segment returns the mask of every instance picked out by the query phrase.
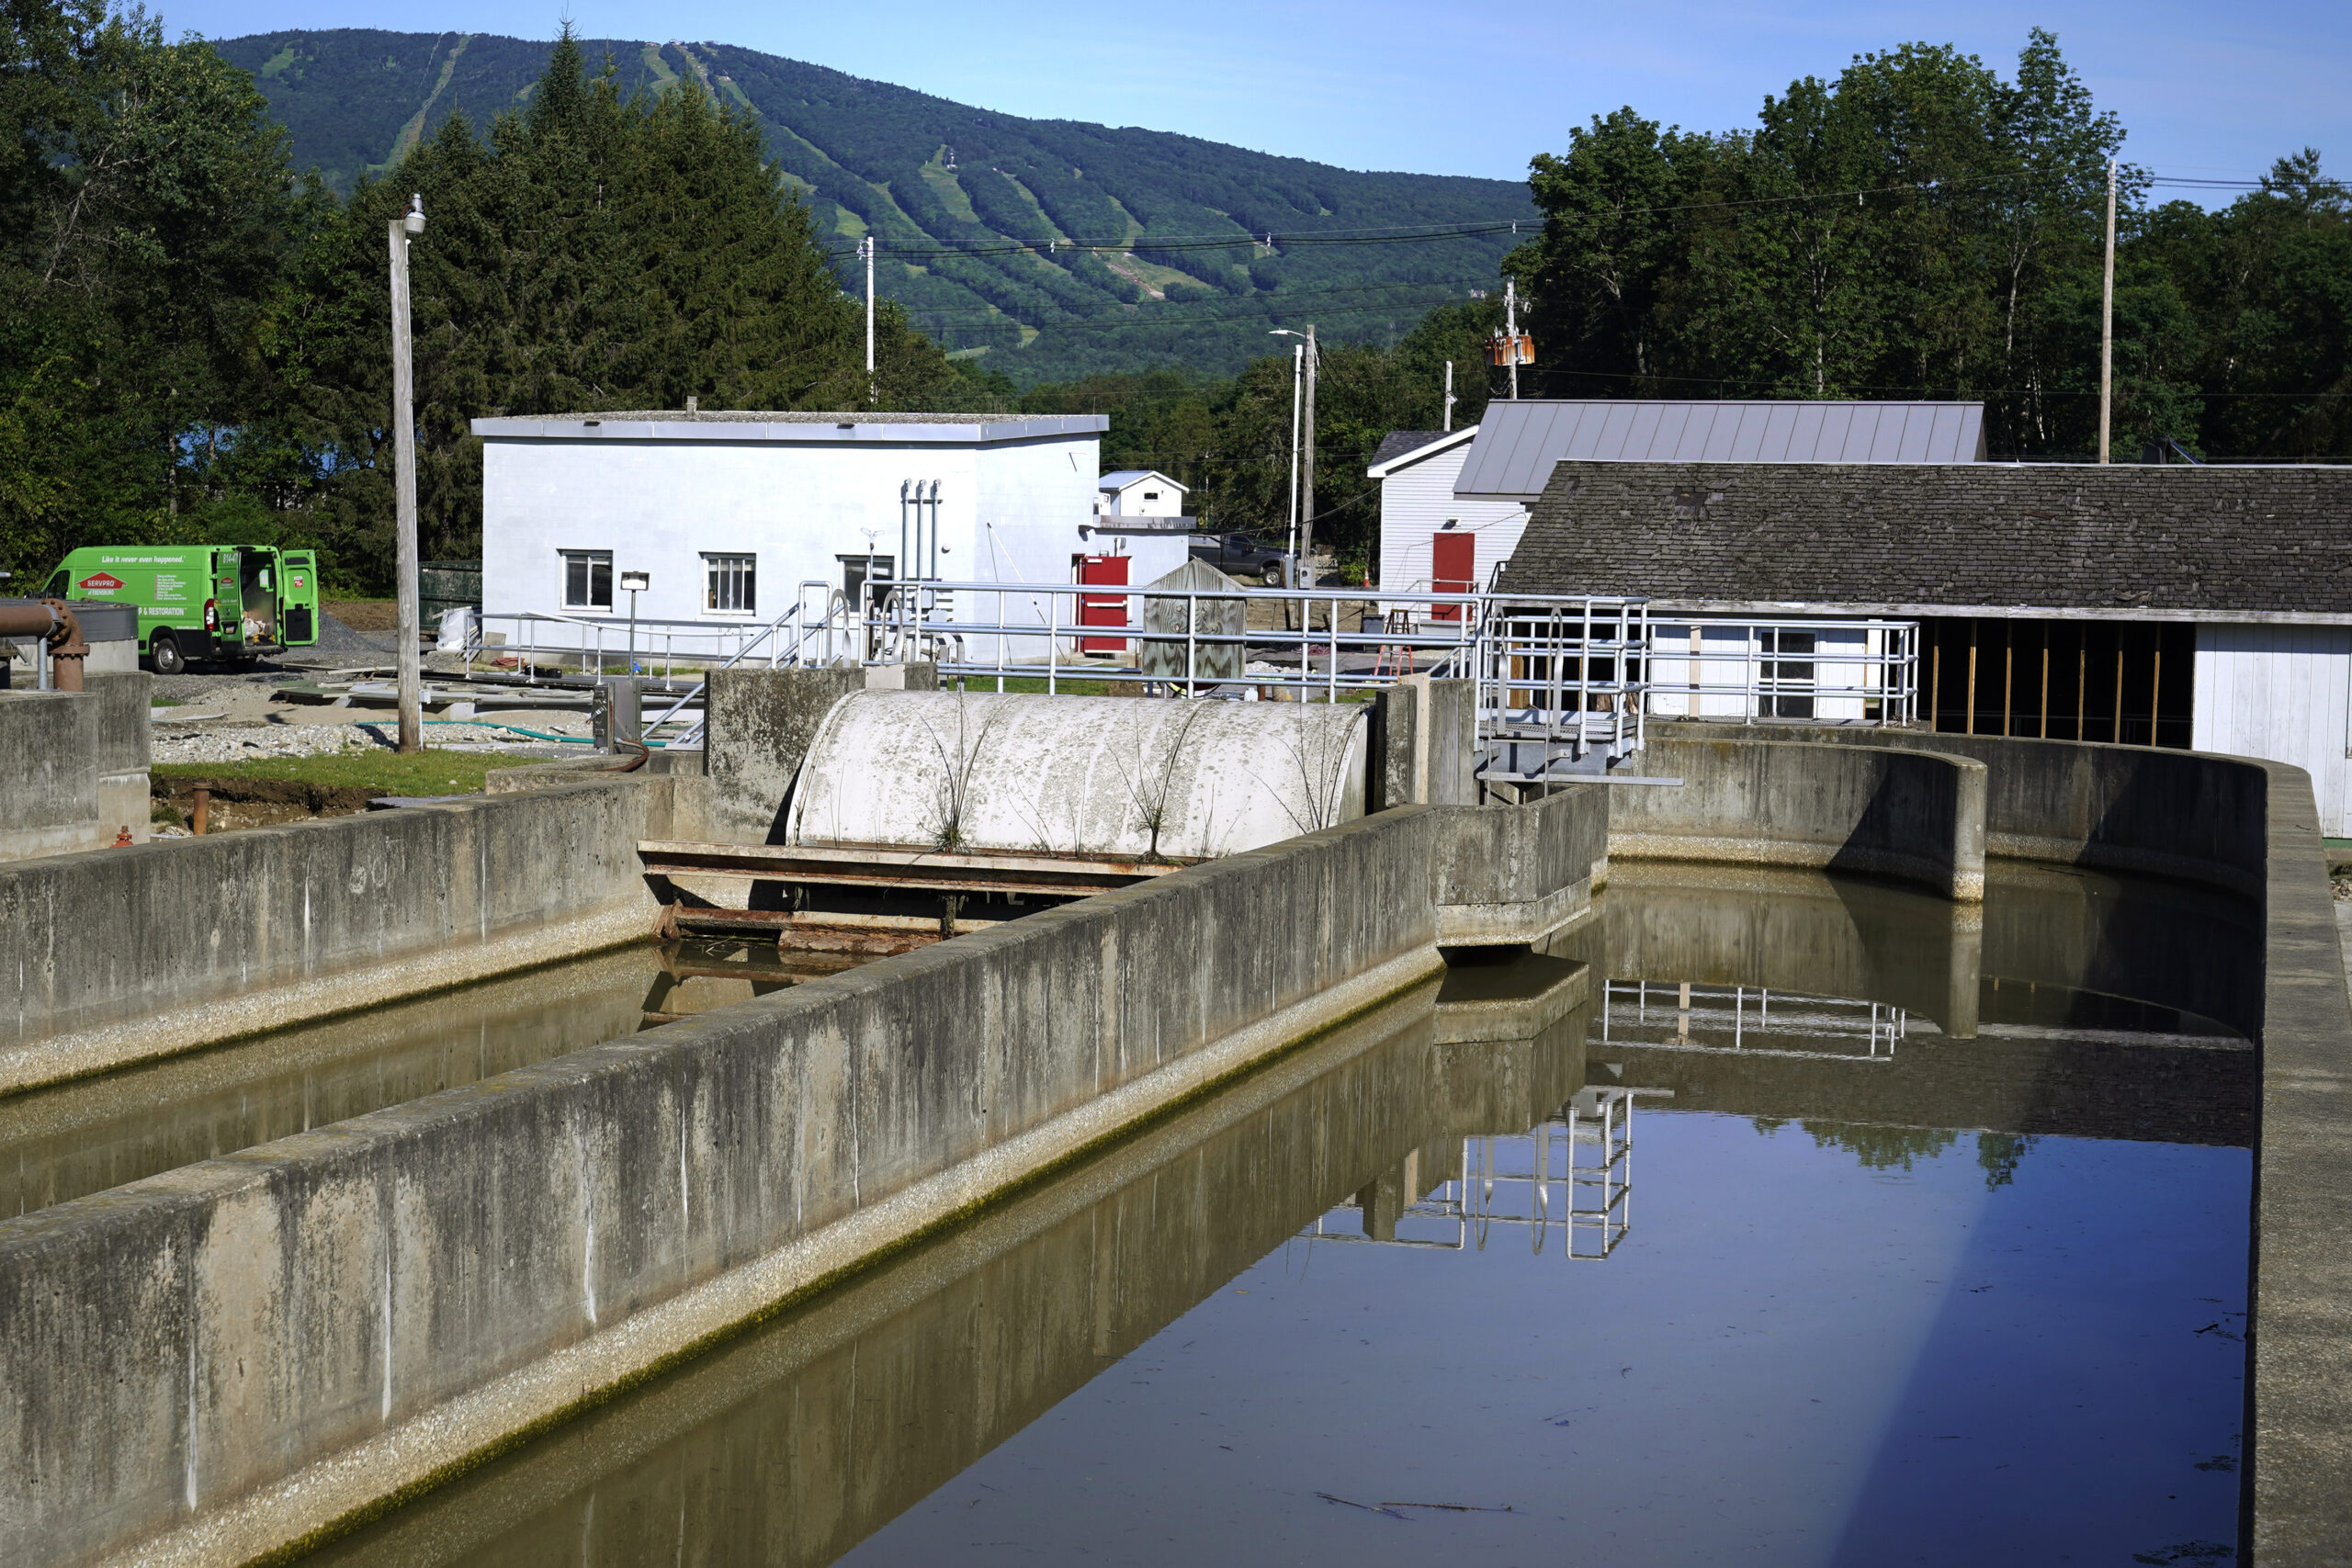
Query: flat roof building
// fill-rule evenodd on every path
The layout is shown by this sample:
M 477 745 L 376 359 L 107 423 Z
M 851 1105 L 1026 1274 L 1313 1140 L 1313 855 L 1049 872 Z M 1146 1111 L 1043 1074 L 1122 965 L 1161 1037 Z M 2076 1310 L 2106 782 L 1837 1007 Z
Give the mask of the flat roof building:
M 628 605 L 616 592 L 621 572 L 646 571 L 651 582 L 636 607 L 646 619 L 711 623 L 772 621 L 801 597 L 804 582 L 855 594 L 871 563 L 875 577 L 1067 583 L 1075 581 L 1075 561 L 1104 547 L 1092 538 L 1103 416 L 774 412 L 730 412 L 651 411 L 477 419 L 471 428 L 483 441 L 483 594 L 486 612 L 605 616 Z

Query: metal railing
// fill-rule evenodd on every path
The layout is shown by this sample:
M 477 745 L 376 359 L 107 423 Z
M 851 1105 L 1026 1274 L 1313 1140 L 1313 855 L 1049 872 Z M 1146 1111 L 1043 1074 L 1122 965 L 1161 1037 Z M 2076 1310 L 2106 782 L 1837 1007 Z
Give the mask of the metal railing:
M 1377 597 L 1352 590 L 1158 589 L 1115 584 L 903 581 L 882 586 L 862 615 L 830 594 L 816 660 L 933 660 L 944 679 L 1039 682 L 1051 694 L 1071 680 L 1139 683 L 1182 695 L 1248 695 L 1274 700 L 1349 700 L 1417 672 L 1474 682 L 1479 743 L 1510 742 L 1512 776 L 1542 776 L 1558 764 L 1619 760 L 1640 746 L 1646 602 L 1618 596 L 1515 597 L 1506 602 L 1471 592 Z M 1279 611 L 1279 625 L 1250 626 L 1253 609 Z
M 1918 629 L 1916 622 L 1867 619 L 1759 620 L 1747 617 L 1654 617 L 1650 625 L 1647 706 L 1652 716 L 1707 718 L 1745 722 L 1807 722 L 1907 726 L 1917 714 Z
M 480 623 L 511 627 L 507 640 L 471 651 L 512 655 L 526 684 L 550 665 L 562 673 L 605 673 L 615 653 L 698 679 L 655 723 L 667 722 L 699 698 L 706 671 L 763 658 L 769 666 L 934 660 L 944 680 L 1061 693 L 1071 681 L 1132 684 L 1174 695 L 1333 702 L 1357 699 L 1416 672 L 1471 681 L 1484 776 L 1525 784 L 1600 773 L 1641 750 L 1649 718 L 1907 725 L 1917 714 L 1918 632 L 1915 622 L 1656 615 L 1642 597 L 1601 595 L 1525 596 L 1483 592 L 1368 594 L 1349 589 L 1158 588 L 1106 583 L 876 580 L 854 597 L 820 580 L 798 583 L 794 604 L 767 623 L 624 617 L 524 612 L 485 614 Z
M 1772 990 L 1764 987 L 1669 982 L 1611 980 L 1604 987 L 1600 1035 L 1601 1042 L 1650 1047 L 1858 1060 L 1890 1060 L 1910 1028 L 1906 1010 L 1892 1004 Z

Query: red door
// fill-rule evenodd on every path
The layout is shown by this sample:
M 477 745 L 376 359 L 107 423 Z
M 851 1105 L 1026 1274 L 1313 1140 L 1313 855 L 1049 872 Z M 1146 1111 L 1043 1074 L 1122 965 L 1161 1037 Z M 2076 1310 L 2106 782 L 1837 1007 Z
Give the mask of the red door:
M 1438 531 L 1432 537 L 1432 592 L 1472 592 L 1476 584 L 1475 536 L 1466 531 Z M 1431 619 L 1453 621 L 1461 618 L 1462 605 L 1442 605 L 1431 608 Z
M 1125 626 L 1127 623 L 1126 597 L 1123 595 L 1080 595 L 1080 622 L 1081 626 Z M 1129 558 L 1123 556 L 1088 556 L 1080 558 L 1079 581 L 1085 585 L 1128 585 Z M 1078 642 L 1080 653 L 1116 653 L 1125 650 L 1126 638 L 1084 637 Z

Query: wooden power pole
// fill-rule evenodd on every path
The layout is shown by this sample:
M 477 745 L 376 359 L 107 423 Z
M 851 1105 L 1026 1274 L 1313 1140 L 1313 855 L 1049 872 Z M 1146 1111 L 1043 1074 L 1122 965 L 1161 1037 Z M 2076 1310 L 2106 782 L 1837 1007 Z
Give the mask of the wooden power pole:
M 2112 321 L 2116 235 L 2117 164 L 2111 157 L 2108 173 L 2106 213 L 2098 449 L 2098 463 L 2109 463 L 2112 392 Z

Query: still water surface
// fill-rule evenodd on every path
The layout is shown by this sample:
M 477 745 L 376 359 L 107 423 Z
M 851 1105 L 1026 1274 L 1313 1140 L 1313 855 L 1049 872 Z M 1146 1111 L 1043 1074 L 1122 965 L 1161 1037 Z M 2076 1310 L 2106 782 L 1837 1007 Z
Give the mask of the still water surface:
M 1600 918 L 1556 942 L 1537 983 L 1584 963 L 1581 999 L 1529 1040 L 1461 1040 L 1460 1010 L 1434 986 L 1289 1057 L 1240 1086 L 328 1549 L 323 1560 L 354 1563 L 1433 1562 L 1783 1563 L 2223 1562 L 2234 1543 L 2254 1059 L 2236 1025 L 2257 988 L 2252 911 L 2177 887 L 2046 872 L 2005 872 L 1982 912 L 1826 877 L 1620 870 Z

